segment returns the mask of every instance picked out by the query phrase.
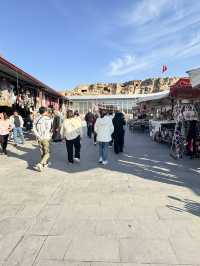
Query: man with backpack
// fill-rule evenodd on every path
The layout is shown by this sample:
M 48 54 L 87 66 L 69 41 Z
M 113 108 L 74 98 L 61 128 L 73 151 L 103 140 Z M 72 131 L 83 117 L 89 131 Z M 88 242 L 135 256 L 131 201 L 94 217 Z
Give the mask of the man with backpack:
M 40 107 L 39 112 L 39 117 L 37 118 L 36 119 L 33 126 L 33 130 L 36 137 L 38 141 L 38 143 L 40 147 L 41 155 L 41 159 L 39 163 L 34 167 L 34 169 L 41 172 L 44 168 L 48 166 L 48 162 L 50 155 L 50 142 L 52 135 L 52 120 L 49 116 L 49 114 L 47 108 L 43 107 Z

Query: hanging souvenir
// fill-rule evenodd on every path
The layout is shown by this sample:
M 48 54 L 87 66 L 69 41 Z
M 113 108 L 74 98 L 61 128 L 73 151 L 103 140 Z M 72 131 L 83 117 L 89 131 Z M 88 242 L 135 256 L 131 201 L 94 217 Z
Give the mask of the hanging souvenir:
M 12 104 L 12 97 L 11 92 L 12 94 L 12 87 L 11 89 L 10 84 L 4 77 L 0 82 L 0 106 L 10 106 L 11 108 Z

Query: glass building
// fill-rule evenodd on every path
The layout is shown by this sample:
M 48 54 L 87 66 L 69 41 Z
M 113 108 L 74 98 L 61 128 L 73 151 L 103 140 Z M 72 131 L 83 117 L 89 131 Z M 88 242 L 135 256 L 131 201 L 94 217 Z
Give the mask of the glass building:
M 132 108 L 136 106 L 137 98 L 138 100 L 138 95 L 109 95 L 107 96 L 69 96 L 68 98 L 70 102 L 71 107 L 75 110 L 77 110 L 82 114 L 83 114 L 87 113 L 90 108 L 93 111 L 98 110 L 98 106 L 100 105 L 109 106 L 114 106 L 126 114 L 131 114 L 132 112 Z

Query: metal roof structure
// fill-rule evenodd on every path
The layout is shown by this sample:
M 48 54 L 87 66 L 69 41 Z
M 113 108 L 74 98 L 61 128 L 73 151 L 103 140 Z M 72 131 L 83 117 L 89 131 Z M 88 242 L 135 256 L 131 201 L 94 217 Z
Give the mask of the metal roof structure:
M 156 93 L 146 94 L 139 94 L 129 95 L 125 94 L 113 95 L 93 95 L 73 96 L 68 96 L 68 99 L 71 101 L 75 101 L 86 100 L 84 101 L 91 100 L 104 100 L 108 99 L 115 100 L 127 100 L 132 99 L 137 100 L 135 99 L 140 99 L 143 101 L 148 101 L 148 99 L 155 98 L 155 99 L 160 97 L 161 98 L 167 97 L 167 94 L 169 94 L 169 90 L 165 91 Z
M 5 76 L 14 81 L 18 80 L 28 84 L 32 86 L 36 86 L 47 93 L 48 93 L 57 97 L 63 97 L 64 99 L 63 95 L 50 87 L 37 79 L 31 75 L 27 73 L 21 69 L 0 56 L 0 73 L 3 73 Z
M 115 99 L 132 99 L 139 98 L 134 95 L 85 95 L 81 96 L 68 96 L 69 100 L 97 100 L 113 99 L 117 100 Z

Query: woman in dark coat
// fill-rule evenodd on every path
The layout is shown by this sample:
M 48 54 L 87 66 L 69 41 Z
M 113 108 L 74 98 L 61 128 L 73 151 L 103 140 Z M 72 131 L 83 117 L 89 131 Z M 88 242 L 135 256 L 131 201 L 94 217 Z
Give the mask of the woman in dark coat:
M 54 142 L 58 142 L 61 141 L 60 129 L 61 127 L 61 117 L 59 113 L 60 112 L 54 111 L 53 124 L 52 126 L 53 130 L 53 134 L 52 138 Z
M 116 154 L 123 152 L 124 141 L 124 137 L 125 133 L 124 127 L 126 124 L 125 118 L 122 112 L 116 112 L 114 117 L 113 119 L 114 131 L 113 135 L 114 145 L 114 150 Z

